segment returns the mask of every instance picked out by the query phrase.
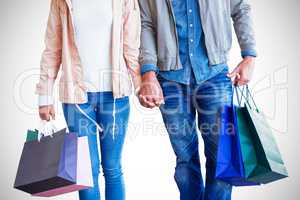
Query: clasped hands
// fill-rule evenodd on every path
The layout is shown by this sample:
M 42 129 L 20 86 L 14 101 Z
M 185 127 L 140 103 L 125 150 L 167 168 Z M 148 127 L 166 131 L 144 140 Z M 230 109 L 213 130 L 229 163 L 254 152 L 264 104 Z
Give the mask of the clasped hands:
M 141 88 L 138 95 L 141 105 L 147 108 L 151 108 L 160 107 L 163 103 L 164 105 L 164 98 L 163 94 L 162 89 L 158 80 L 157 79 L 155 72 L 150 71 L 150 72 L 145 73 L 142 77 L 142 83 Z M 227 75 L 232 81 L 234 85 L 239 86 L 245 85 L 249 83 L 249 82 L 252 78 L 255 64 L 255 59 L 256 58 L 248 56 L 250 57 L 245 57 L 239 64 L 232 72 L 227 74 Z
M 151 71 L 146 73 L 142 76 L 142 83 L 141 88 L 138 95 L 141 105 L 147 108 L 161 107 L 159 106 L 163 104 L 164 104 L 164 99 L 162 89 L 159 82 L 158 81 L 155 72 Z

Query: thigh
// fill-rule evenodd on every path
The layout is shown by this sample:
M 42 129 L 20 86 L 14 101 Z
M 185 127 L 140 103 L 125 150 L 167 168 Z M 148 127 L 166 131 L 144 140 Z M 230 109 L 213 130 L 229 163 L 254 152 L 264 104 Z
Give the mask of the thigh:
M 160 107 L 160 109 L 167 131 L 169 135 L 172 146 L 177 156 L 177 159 L 184 161 L 189 161 L 194 153 L 198 150 L 198 140 L 196 128 L 195 117 L 195 110 L 193 106 L 191 101 L 190 90 L 188 86 L 171 81 L 167 81 L 166 79 L 158 78 L 162 88 L 165 102 L 165 104 Z
M 76 105 L 77 104 L 63 104 L 63 110 L 65 119 L 70 132 L 76 132 L 79 136 L 83 136 L 96 135 L 96 128 L 95 124 L 91 121 L 80 111 Z M 96 118 L 96 114 L 95 109 L 93 105 L 88 103 L 84 103 L 86 104 L 78 104 L 78 105 L 83 112 L 84 112 L 90 117 L 95 120 Z
M 102 161 L 103 168 L 112 168 L 117 167 L 121 165 L 121 159 L 122 151 L 127 129 L 130 110 L 129 97 L 119 98 L 114 101 L 112 95 L 107 95 L 99 100 L 98 108 L 97 113 L 97 120 L 101 125 L 103 129 L 100 136 L 100 145 Z
M 197 110 L 198 114 L 198 126 L 204 140 L 205 148 L 205 154 L 207 158 L 207 164 L 214 164 L 216 157 L 219 138 L 218 132 L 219 130 L 219 112 L 222 106 L 226 105 L 230 105 L 232 101 L 232 84 L 230 78 L 227 77 L 227 71 L 223 71 L 211 79 L 200 85 L 195 88 L 194 97 L 195 106 Z

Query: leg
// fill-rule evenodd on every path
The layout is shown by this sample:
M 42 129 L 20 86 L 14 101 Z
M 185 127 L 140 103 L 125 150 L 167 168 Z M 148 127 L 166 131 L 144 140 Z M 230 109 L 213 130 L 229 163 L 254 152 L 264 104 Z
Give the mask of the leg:
M 105 181 L 105 200 L 125 200 L 125 188 L 124 184 L 122 168 L 121 163 L 122 150 L 126 133 L 128 123 L 129 113 L 129 100 L 127 96 L 121 99 L 116 99 L 115 106 L 115 124 L 114 126 L 113 109 L 113 98 L 111 93 L 104 93 L 104 95 L 99 95 L 102 97 L 99 101 L 97 113 L 97 121 L 103 126 L 103 131 L 100 136 L 101 158 L 102 162 L 101 163 L 103 169 Z
M 194 94 L 195 94 L 194 98 L 195 106 L 197 107 L 198 115 L 198 125 L 203 137 L 205 146 L 206 166 L 207 171 L 206 173 L 205 200 L 230 200 L 232 187 L 228 184 L 221 181 L 215 180 L 215 170 L 219 137 L 218 132 L 218 111 L 222 106 L 226 104 L 230 104 L 232 99 L 232 88 L 230 79 L 226 75 L 227 71 L 224 71 L 219 74 L 211 79 L 200 85 L 195 88 Z
M 195 120 L 195 109 L 191 103 L 190 92 L 188 87 L 180 84 L 159 78 L 160 83 L 162 87 L 165 99 L 165 105 L 161 106 L 161 111 L 165 125 L 167 129 L 173 149 L 177 158 L 177 163 L 175 171 L 175 180 L 180 191 L 180 200 L 198 200 L 202 199 L 204 187 L 201 172 L 198 148 L 198 139 Z
M 70 132 L 76 132 L 80 136 L 88 136 L 88 139 L 91 159 L 94 187 L 90 189 L 87 189 L 79 191 L 79 196 L 80 200 L 100 200 L 100 196 L 98 179 L 99 175 L 99 159 L 97 141 L 96 126 L 80 112 L 74 104 L 63 104 L 63 108 L 65 119 L 67 123 Z M 91 118 L 95 119 L 96 117 L 93 104 L 88 103 L 79 105 L 81 109 L 87 113 Z

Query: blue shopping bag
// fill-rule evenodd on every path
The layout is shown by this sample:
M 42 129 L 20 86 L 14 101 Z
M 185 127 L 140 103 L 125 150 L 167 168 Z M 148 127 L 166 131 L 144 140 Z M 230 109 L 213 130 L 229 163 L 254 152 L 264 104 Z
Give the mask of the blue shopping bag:
M 258 185 L 258 183 L 251 182 L 246 179 L 244 166 L 243 161 L 241 148 L 239 134 L 237 126 L 237 118 L 234 105 L 229 106 L 225 106 L 220 110 L 219 114 L 220 118 L 219 139 L 216 169 L 215 178 L 231 184 L 235 186 L 241 186 Z

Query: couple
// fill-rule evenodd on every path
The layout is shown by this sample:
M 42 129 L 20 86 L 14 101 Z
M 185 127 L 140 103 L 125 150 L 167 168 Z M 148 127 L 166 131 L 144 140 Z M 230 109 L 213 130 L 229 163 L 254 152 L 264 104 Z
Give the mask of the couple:
M 64 115 L 70 132 L 79 132 L 79 136 L 88 135 L 95 188 L 79 191 L 80 200 L 100 200 L 100 195 L 98 182 L 100 162 L 105 176 L 105 200 L 125 200 L 125 189 L 121 161 L 122 149 L 127 127 L 130 107 L 128 97 L 131 93 L 131 79 L 142 106 L 149 108 L 159 107 L 177 159 L 175 174 L 175 180 L 179 188 L 181 200 L 231 200 L 232 186 L 214 178 L 218 140 L 218 123 L 217 110 L 223 105 L 232 103 L 232 81 L 238 85 L 247 84 L 251 78 L 256 55 L 254 34 L 250 14 L 250 7 L 246 0 L 92 0 L 88 1 L 76 0 L 52 0 L 45 41 L 46 48 L 42 56 L 40 81 L 37 85 L 37 94 L 39 94 L 39 113 L 42 120 L 55 119 L 52 94 L 53 86 L 59 71 L 62 71 L 59 86 L 60 100 L 63 104 Z M 232 42 L 232 20 L 241 49 L 242 62 L 230 73 L 228 71 L 227 58 Z M 204 183 L 200 169 L 198 142 L 198 129 L 205 143 L 206 169 L 206 178 Z M 97 143 L 97 134 L 100 134 L 100 144 Z M 100 157 L 97 151 L 100 145 Z

